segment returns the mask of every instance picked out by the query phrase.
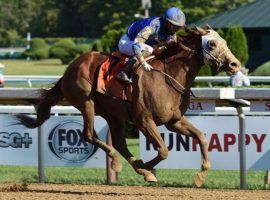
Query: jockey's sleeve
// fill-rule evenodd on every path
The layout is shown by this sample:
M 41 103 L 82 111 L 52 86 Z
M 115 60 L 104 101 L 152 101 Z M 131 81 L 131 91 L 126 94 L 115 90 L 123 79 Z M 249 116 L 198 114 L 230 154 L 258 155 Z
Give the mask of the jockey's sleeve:
M 144 28 L 139 32 L 134 40 L 135 43 L 145 43 L 146 41 L 150 36 L 150 35 L 154 33 L 153 28 L 151 26 L 147 26 Z
M 135 54 L 135 55 L 140 62 L 142 63 L 144 60 L 142 53 L 142 50 L 140 44 L 142 44 L 146 42 L 146 41 L 154 32 L 153 28 L 151 26 L 147 26 L 141 30 L 137 35 L 138 36 L 134 39 L 134 43 L 132 47 Z

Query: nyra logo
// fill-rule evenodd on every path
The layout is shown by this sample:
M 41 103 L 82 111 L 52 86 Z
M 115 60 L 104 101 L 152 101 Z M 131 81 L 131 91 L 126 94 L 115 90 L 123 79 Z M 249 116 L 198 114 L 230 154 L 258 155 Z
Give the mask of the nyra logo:
M 270 102 L 266 102 L 268 103 L 265 103 L 265 111 L 270 111 Z
M 53 129 L 49 135 L 48 142 L 50 150 L 59 158 L 68 162 L 83 162 L 90 158 L 97 150 L 97 147 L 87 142 L 83 139 L 82 131 L 83 127 L 82 124 L 76 121 L 67 121 L 58 125 Z
M 16 132 L 9 133 L 7 132 L 0 132 L 0 147 L 7 148 L 7 147 L 18 148 L 30 148 L 30 146 L 32 143 L 32 139 L 29 135 L 29 133 L 25 133 L 23 134 Z

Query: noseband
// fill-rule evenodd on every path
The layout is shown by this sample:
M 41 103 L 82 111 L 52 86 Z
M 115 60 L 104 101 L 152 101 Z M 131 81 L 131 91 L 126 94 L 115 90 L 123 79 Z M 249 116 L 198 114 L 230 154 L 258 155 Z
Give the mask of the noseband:
M 222 39 L 218 36 L 213 36 L 208 34 L 201 36 L 202 38 L 202 44 L 203 56 L 204 62 L 205 64 L 209 64 L 209 63 L 213 62 L 218 66 L 217 71 L 221 71 L 220 70 L 222 66 L 221 56 L 229 51 L 229 49 L 228 48 L 223 50 L 223 51 L 218 54 L 220 55 L 215 56 L 211 54 L 211 51 L 209 45 L 209 41 L 215 39 L 221 40 L 219 39 Z
M 201 36 L 202 44 L 202 52 L 200 52 L 200 53 L 195 50 L 194 50 L 182 43 L 178 43 L 178 47 L 183 50 L 190 52 L 189 59 L 194 53 L 199 54 L 203 53 L 202 54 L 203 59 L 205 64 L 212 63 L 213 61 L 218 68 L 217 70 L 220 71 L 222 64 L 221 56 L 229 51 L 229 48 L 225 49 L 216 56 L 212 55 L 208 42 L 213 39 L 222 39 L 221 37 L 217 36 L 209 35 L 210 31 L 208 34 L 204 35 Z M 165 76 L 169 78 L 171 84 L 176 91 L 183 95 L 185 95 L 186 88 L 184 87 L 176 80 L 168 74 L 159 70 L 153 69 L 153 71 L 156 71 L 163 74 Z M 165 67 L 167 63 L 172 61 L 180 57 L 181 56 L 181 52 L 177 54 L 168 58 L 163 61 L 164 65 Z M 188 44 L 196 38 L 192 38 L 185 43 Z M 177 84 L 181 89 L 178 89 L 173 83 L 173 82 Z M 190 89 L 191 94 L 195 97 L 195 96 L 191 90 Z

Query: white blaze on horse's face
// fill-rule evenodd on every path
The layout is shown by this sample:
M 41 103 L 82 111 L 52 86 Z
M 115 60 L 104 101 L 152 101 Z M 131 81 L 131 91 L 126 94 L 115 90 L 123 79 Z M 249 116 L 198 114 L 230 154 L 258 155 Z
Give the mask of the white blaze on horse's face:
M 225 71 L 230 74 L 231 74 L 239 70 L 240 66 L 240 62 L 238 60 L 232 53 L 229 48 L 228 49 L 227 43 L 217 32 L 211 29 L 206 30 L 208 33 L 202 36 L 202 44 L 204 60 L 205 64 L 209 64 L 217 67 L 217 71 L 221 71 L 221 70 Z

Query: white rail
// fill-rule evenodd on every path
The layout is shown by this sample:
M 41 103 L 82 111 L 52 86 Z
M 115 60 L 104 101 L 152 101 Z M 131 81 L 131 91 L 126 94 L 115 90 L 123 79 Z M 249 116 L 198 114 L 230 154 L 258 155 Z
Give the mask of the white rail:
M 192 88 L 193 93 L 195 94 L 196 98 L 190 97 L 194 99 L 215 100 L 237 99 L 256 100 L 270 100 L 270 88 L 214 88 Z M 10 104 L 8 105 L 14 104 L 29 105 L 29 102 L 34 102 L 39 98 L 38 89 L 30 88 L 0 88 L 0 103 L 5 104 Z
M 227 76 L 199 76 L 197 77 L 196 77 L 195 81 L 198 82 L 202 82 L 219 83 L 224 83 L 229 82 L 229 78 L 231 77 Z M 270 81 L 270 77 L 268 76 L 249 76 L 250 81 L 256 83 L 269 83 Z
M 22 84 L 26 84 L 29 86 L 27 87 L 31 87 L 35 84 L 38 84 L 43 85 L 50 84 L 55 82 L 62 76 L 51 76 L 33 75 L 5 75 L 4 77 L 5 83 L 9 85 Z M 199 76 L 201 77 L 196 77 L 195 82 L 200 83 L 198 82 L 203 82 L 207 83 L 211 85 L 213 83 L 229 83 L 229 77 L 227 76 Z M 251 83 L 270 83 L 270 77 L 266 76 L 249 76 Z

